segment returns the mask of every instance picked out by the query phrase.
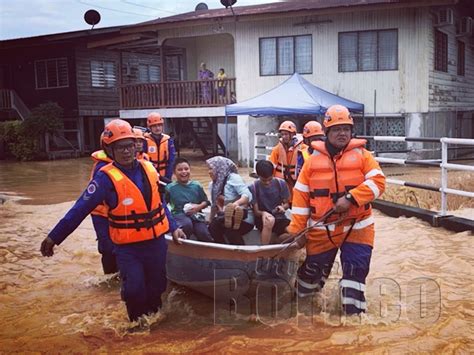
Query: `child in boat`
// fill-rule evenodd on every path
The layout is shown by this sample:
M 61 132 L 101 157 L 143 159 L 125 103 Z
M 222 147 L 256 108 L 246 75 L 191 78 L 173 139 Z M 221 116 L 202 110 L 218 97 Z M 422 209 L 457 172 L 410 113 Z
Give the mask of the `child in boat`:
M 209 174 L 212 180 L 211 187 L 211 201 L 212 205 L 211 210 L 209 230 L 214 240 L 219 243 L 226 243 L 239 245 L 243 245 L 244 241 L 242 237 L 253 229 L 253 216 L 252 212 L 248 210 L 248 205 L 252 200 L 252 195 L 242 178 L 237 172 L 237 166 L 229 159 L 220 156 L 216 156 L 206 160 L 209 170 Z
M 166 186 L 167 200 L 170 205 L 171 212 L 178 225 L 184 232 L 188 238 L 194 235 L 199 241 L 212 242 L 213 240 L 209 232 L 202 210 L 211 204 L 210 203 L 201 185 L 196 181 L 191 180 L 191 170 L 190 163 L 185 158 L 177 158 L 174 164 L 174 171 L 177 181 L 171 183 Z
M 278 236 L 285 233 L 285 228 L 289 225 L 290 220 L 286 218 L 285 212 L 289 207 L 289 198 L 290 194 L 286 182 L 282 179 L 273 177 L 273 165 L 270 161 L 264 160 L 259 160 L 256 165 L 256 172 L 259 179 L 249 186 L 249 188 L 254 198 L 252 203 L 255 220 L 255 225 L 261 233 L 261 245 L 270 244 L 272 232 Z

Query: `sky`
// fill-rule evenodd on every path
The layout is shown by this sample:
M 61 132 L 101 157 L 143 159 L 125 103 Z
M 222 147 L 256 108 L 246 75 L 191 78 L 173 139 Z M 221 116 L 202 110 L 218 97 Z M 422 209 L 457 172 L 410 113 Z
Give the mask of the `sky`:
M 84 30 L 92 28 L 84 20 L 84 13 L 91 8 L 97 10 L 101 16 L 101 21 L 94 28 L 100 28 L 137 23 L 187 12 L 193 11 L 198 3 L 205 2 L 210 9 L 223 8 L 219 0 L 0 0 L 0 40 L 28 37 L 57 33 Z M 272 2 L 276 2 L 279 0 L 238 0 L 234 6 L 252 5 Z

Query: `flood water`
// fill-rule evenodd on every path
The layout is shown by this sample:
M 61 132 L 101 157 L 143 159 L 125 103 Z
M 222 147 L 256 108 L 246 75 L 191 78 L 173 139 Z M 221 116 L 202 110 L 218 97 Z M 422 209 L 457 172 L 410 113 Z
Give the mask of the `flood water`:
M 211 299 L 176 285 L 169 285 L 163 311 L 149 331 L 130 333 L 125 307 L 120 298 L 118 281 L 103 276 L 91 221 L 88 217 L 73 235 L 55 249 L 56 253 L 52 258 L 43 258 L 38 250 L 41 242 L 87 184 L 91 166 L 90 158 L 73 160 L 24 163 L 0 162 L 0 195 L 7 193 L 14 198 L 0 206 L 0 352 L 42 352 L 47 353 L 70 352 L 133 352 L 137 353 L 202 352 L 222 353 L 313 352 L 331 353 L 338 352 L 409 353 L 425 352 L 467 354 L 474 351 L 473 321 L 474 317 L 473 235 L 469 232 L 457 233 L 431 227 L 424 222 L 413 218 L 391 218 L 376 212 L 376 240 L 367 285 L 368 313 L 362 317 L 342 318 L 337 310 L 337 282 L 342 272 L 336 265 L 322 294 L 301 304 L 286 304 L 275 314 L 262 314 L 260 322 L 248 323 L 246 304 L 239 305 L 242 314 L 235 315 L 215 306 Z M 400 189 L 387 191 L 388 199 L 436 208 L 437 199 Z M 473 216 L 472 201 L 456 200 L 451 205 L 463 216 Z M 193 162 L 194 176 L 207 187 L 207 170 L 203 163 Z M 472 176 L 468 174 L 452 178 L 472 192 Z M 421 169 L 417 177 L 425 182 L 435 175 Z M 408 171 L 392 170 L 393 174 L 416 174 L 412 168 Z M 249 174 L 241 170 L 242 177 Z M 28 199 L 18 201 L 18 196 Z

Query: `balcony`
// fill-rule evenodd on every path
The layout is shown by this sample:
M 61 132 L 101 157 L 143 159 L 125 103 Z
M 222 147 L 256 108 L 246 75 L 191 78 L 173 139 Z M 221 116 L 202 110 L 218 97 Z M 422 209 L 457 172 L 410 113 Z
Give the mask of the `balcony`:
M 229 78 L 222 80 L 175 81 L 152 83 L 128 84 L 120 86 L 120 93 L 121 109 L 169 108 L 210 107 L 223 106 L 235 102 L 235 78 Z

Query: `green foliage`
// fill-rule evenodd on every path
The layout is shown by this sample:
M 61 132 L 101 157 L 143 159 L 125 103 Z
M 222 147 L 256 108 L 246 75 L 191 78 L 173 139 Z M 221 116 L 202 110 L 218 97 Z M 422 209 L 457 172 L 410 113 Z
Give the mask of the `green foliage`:
M 47 102 L 36 107 L 32 110 L 30 115 L 24 122 L 25 127 L 27 131 L 33 132 L 36 137 L 42 136 L 46 133 L 54 133 L 58 130 L 63 128 L 63 123 L 62 119 L 63 113 L 63 109 L 56 103 L 51 102 Z
M 28 137 L 25 128 L 24 123 L 20 121 L 8 121 L 0 123 L 0 140 L 5 142 L 10 152 L 19 160 L 31 160 L 35 158 L 38 151 L 38 144 L 36 139 L 32 139 Z
M 40 105 L 33 109 L 30 116 L 24 121 L 9 121 L 0 123 L 0 141 L 5 142 L 10 152 L 19 160 L 32 160 L 45 156 L 40 150 L 40 142 L 46 133 L 53 133 L 62 128 L 63 124 L 62 119 L 63 109 L 55 103 L 48 102 Z

